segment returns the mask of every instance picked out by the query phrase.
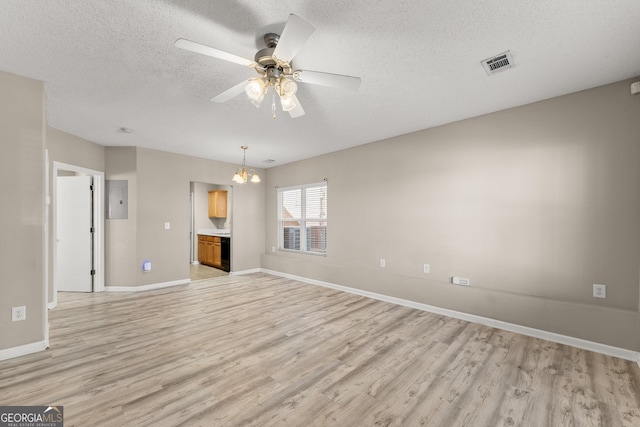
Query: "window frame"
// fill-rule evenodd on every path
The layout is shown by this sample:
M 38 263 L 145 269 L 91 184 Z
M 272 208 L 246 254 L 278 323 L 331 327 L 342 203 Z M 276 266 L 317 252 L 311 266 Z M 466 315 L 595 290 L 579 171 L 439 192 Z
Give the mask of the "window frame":
M 324 213 L 324 217 L 311 217 L 307 218 L 307 209 L 306 190 L 309 188 L 324 187 L 325 196 L 328 200 L 328 185 L 327 180 L 308 184 L 277 188 L 277 250 L 308 255 L 326 256 L 328 247 L 327 242 L 328 216 L 328 204 Z M 299 249 L 284 248 L 284 223 L 288 221 L 300 221 L 300 230 L 306 230 L 306 226 L 307 222 L 323 222 L 325 235 L 324 240 L 324 252 L 320 252 L 311 250 L 307 250 L 307 234 L 300 232 Z M 283 195 L 285 192 L 299 190 L 301 198 L 301 204 L 300 208 L 301 218 L 283 218 Z

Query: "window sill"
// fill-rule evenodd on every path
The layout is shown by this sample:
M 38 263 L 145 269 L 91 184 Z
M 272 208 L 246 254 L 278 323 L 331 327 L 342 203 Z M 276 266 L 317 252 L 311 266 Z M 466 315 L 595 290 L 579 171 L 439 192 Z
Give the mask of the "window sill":
M 314 256 L 325 257 L 328 255 L 325 253 L 314 252 L 306 251 L 302 251 L 279 248 L 278 247 L 277 252 L 283 252 L 292 254 L 309 255 Z

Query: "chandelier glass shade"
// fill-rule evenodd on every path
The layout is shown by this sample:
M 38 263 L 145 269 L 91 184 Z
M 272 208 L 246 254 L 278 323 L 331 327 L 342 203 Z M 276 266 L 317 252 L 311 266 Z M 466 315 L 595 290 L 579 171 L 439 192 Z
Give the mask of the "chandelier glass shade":
M 240 146 L 243 151 L 243 156 L 242 167 L 238 168 L 231 180 L 239 184 L 244 184 L 249 181 L 253 183 L 258 183 L 261 181 L 254 169 L 247 169 L 245 165 L 246 159 L 246 152 L 247 146 Z

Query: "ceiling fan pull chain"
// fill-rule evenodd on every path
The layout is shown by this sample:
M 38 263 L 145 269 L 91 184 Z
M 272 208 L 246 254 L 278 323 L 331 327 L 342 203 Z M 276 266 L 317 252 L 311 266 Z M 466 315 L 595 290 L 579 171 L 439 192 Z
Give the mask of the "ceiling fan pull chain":
M 273 90 L 272 93 L 272 107 L 271 105 L 272 111 L 272 115 L 273 119 L 276 119 L 276 103 L 275 90 Z

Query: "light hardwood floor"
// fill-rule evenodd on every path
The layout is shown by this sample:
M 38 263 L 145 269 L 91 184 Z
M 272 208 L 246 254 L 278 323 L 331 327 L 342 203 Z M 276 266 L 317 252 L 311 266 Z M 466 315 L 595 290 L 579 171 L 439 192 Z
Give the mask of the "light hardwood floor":
M 220 269 L 200 264 L 190 264 L 190 280 L 192 281 L 215 278 L 228 275 L 228 273 Z
M 59 306 L 51 312 L 51 348 L 44 352 L 0 362 L 0 405 L 64 405 L 65 426 L 309 426 L 636 426 L 640 426 L 640 368 L 632 362 L 333 290 L 262 274 L 228 276 L 145 293 L 59 294 Z

